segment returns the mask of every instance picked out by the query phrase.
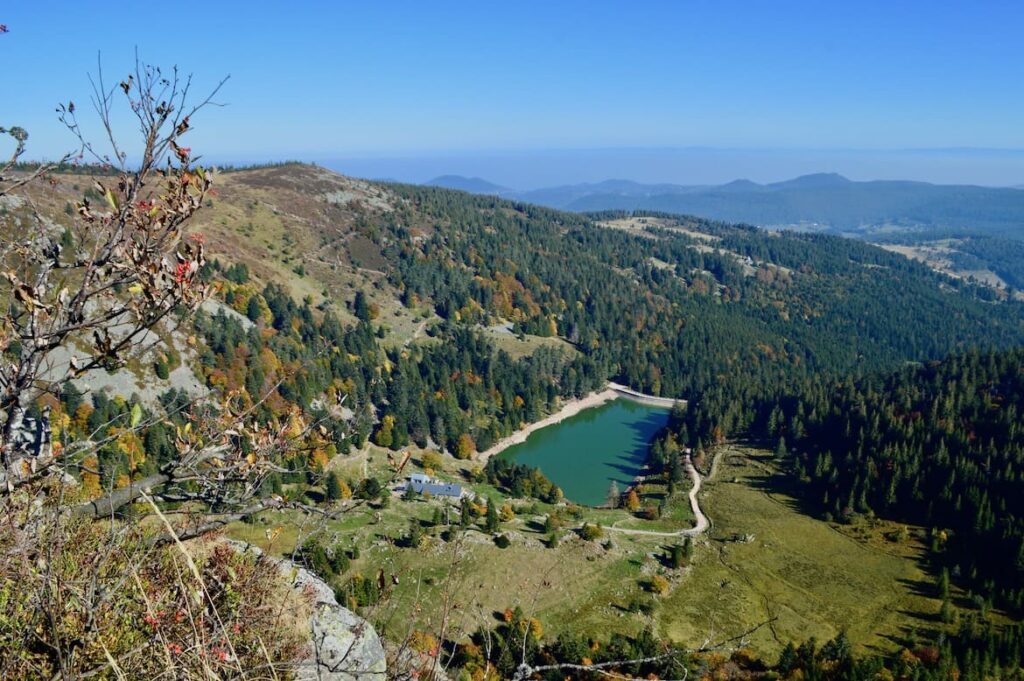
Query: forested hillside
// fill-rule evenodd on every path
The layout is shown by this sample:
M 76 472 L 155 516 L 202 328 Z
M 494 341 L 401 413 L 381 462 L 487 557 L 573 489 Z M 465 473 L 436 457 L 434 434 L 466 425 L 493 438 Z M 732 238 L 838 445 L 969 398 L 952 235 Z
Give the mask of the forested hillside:
M 513 319 L 525 333 L 561 335 L 610 367 L 611 375 L 637 388 L 657 394 L 692 397 L 722 378 L 742 374 L 745 381 L 775 380 L 802 372 L 871 370 L 904 360 L 939 357 L 959 347 L 1012 345 L 1022 337 L 1019 305 L 992 305 L 993 293 L 933 274 L 925 267 L 863 243 L 819 235 L 771 235 L 754 229 L 692 220 L 690 233 L 672 229 L 673 219 L 655 215 L 640 233 L 598 228 L 595 221 L 625 218 L 621 213 L 583 217 L 498 200 L 421 188 L 394 188 L 437 224 L 434 235 L 417 245 L 401 233 L 388 253 L 399 262 L 391 280 L 398 286 L 434 300 L 442 317 L 485 321 L 490 315 Z
M 1020 610 L 1024 596 L 1024 513 L 1020 493 L 1024 447 L 1020 418 L 1024 405 L 1024 350 L 986 353 L 973 352 L 884 375 L 871 375 L 859 380 L 814 378 L 784 395 L 745 402 L 723 392 L 675 420 L 674 433 L 683 440 L 710 442 L 721 432 L 721 420 L 746 424 L 732 435 L 753 435 L 776 443 L 777 455 L 787 462 L 810 504 L 829 519 L 848 521 L 857 515 L 870 514 L 933 528 L 932 558 L 956 580 L 969 585 L 984 601 Z
M 998 300 L 991 290 L 944 277 L 906 258 L 857 241 L 812 234 L 770 234 L 753 228 L 659 215 L 600 214 L 584 216 L 441 189 L 351 182 L 308 166 L 286 165 L 231 172 L 202 228 L 215 260 L 202 272 L 224 304 L 239 313 L 201 312 L 194 325 L 203 342 L 196 371 L 204 384 L 241 393 L 267 417 L 292 409 L 339 420 L 338 403 L 354 416 L 354 443 L 369 437 L 390 448 L 430 441 L 464 457 L 550 411 L 556 399 L 581 396 L 611 378 L 648 393 L 691 399 L 710 409 L 719 395 L 728 395 L 731 408 L 710 423 L 700 405 L 693 413 L 695 432 L 708 428 L 723 437 L 748 425 L 740 407 L 816 376 L 860 375 L 975 347 L 1009 347 L 1024 341 L 1021 304 Z M 521 338 L 562 337 L 567 346 L 535 349 L 520 360 L 498 351 L 486 327 L 507 322 Z M 284 233 L 283 246 L 270 235 Z
M 400 200 L 396 212 L 368 218 L 388 264 L 387 279 L 407 306 L 429 304 L 438 317 L 433 342 L 385 352 L 378 346 L 369 317 L 346 333 L 333 318 L 289 301 L 274 286 L 249 294 L 271 313 L 254 321 L 278 330 L 268 346 L 295 362 L 298 372 L 277 389 L 284 398 L 307 407 L 322 393 L 345 394 L 357 416 L 356 439 L 371 435 L 387 447 L 431 440 L 458 454 L 482 448 L 539 416 L 559 397 L 578 396 L 610 377 L 652 393 L 690 398 L 695 403 L 679 426 L 679 440 L 703 445 L 748 432 L 783 438 L 796 453 L 796 475 L 809 479 L 809 491 L 834 518 L 873 511 L 949 530 L 950 568 L 990 596 L 1017 603 L 1021 591 L 1010 583 L 1022 545 L 1010 491 L 1016 483 L 1016 392 L 1003 384 L 1019 371 L 1020 354 L 973 356 L 895 375 L 886 386 L 875 389 L 876 373 L 970 349 L 1013 347 L 1024 339 L 1020 304 L 995 299 L 990 290 L 946 278 L 921 265 L 864 243 L 821 235 L 765 233 L 756 229 L 656 215 L 601 214 L 585 217 L 430 188 L 387 186 Z M 221 315 L 203 322 L 217 371 L 243 372 L 229 383 L 252 391 L 272 386 L 274 377 L 261 364 L 231 358 L 236 347 L 243 357 L 264 354 L 262 336 Z M 544 350 L 518 363 L 494 351 L 475 329 L 506 319 L 522 334 L 565 337 L 578 351 L 570 355 Z M 997 541 L 1008 564 L 975 563 L 978 546 Z M 344 349 L 318 360 L 316 345 Z M 430 225 L 429 235 L 405 226 Z M 309 354 L 288 355 L 288 344 Z M 284 343 L 291 333 L 305 342 Z M 851 392 L 827 391 L 834 383 Z
M 728 221 L 852 236 L 876 243 L 906 245 L 938 256 L 924 259 L 938 269 L 961 276 L 970 276 L 1004 287 L 1023 288 L 1024 274 L 1021 256 L 1024 215 L 1024 194 L 1017 188 L 942 185 L 905 181 L 855 182 L 838 175 L 821 173 L 765 185 L 740 179 L 720 186 L 689 186 L 666 184 L 642 184 L 621 179 L 519 192 L 458 178 L 428 183 L 480 194 L 498 194 L 506 198 L 572 211 L 628 210 L 654 211 Z
M 338 439 L 346 451 L 350 442 L 360 447 L 372 431 L 378 444 L 398 450 L 413 442 L 424 448 L 430 440 L 465 458 L 527 422 L 537 420 L 557 399 L 585 394 L 604 381 L 588 358 L 541 348 L 531 357 L 514 360 L 471 329 L 443 325 L 436 330 L 437 342 L 421 344 L 408 349 L 387 351 L 379 345 L 367 315 L 353 326 L 342 326 L 333 314 L 318 315 L 307 305 L 296 304 L 275 285 L 267 285 L 262 291 L 244 295 L 269 311 L 252 315 L 255 323 L 247 323 L 224 312 L 198 316 L 197 327 L 208 345 L 201 358 L 207 383 L 245 394 L 255 401 L 267 395 L 257 409 L 267 419 L 292 405 L 327 416 L 328 407 L 341 404 L 356 414 L 351 437 Z M 238 286 L 227 293 L 236 301 L 243 287 Z
M 329 503 L 352 496 L 384 505 L 390 494 L 378 473 L 343 480 L 334 470 L 369 441 L 381 449 L 427 451 L 434 466 L 449 456 L 464 460 L 575 398 L 597 390 L 611 378 L 644 392 L 690 400 L 690 409 L 675 411 L 672 436 L 655 447 L 680 483 L 679 443 L 707 448 L 728 438 L 754 434 L 781 445 L 813 508 L 838 520 L 871 512 L 935 527 L 934 562 L 976 594 L 984 605 L 1020 605 L 1018 565 L 1022 536 L 1012 489 L 1018 482 L 1017 408 L 1020 352 L 1005 350 L 1024 344 L 1024 306 L 987 288 L 938 274 L 923 264 L 858 241 L 817 234 L 769 233 L 750 227 L 656 214 L 574 214 L 447 190 L 349 180 L 314 167 L 289 164 L 230 172 L 207 202 L 190 238 L 210 251 L 195 279 L 214 299 L 176 327 L 159 328 L 168 338 L 164 352 L 136 355 L 128 365 L 140 394 L 90 388 L 103 378 L 94 372 L 64 384 L 59 400 L 40 400 L 29 413 L 37 419 L 50 406 L 55 442 L 67 448 L 88 435 L 103 438 L 81 476 L 83 493 L 94 496 L 158 474 L 174 461 L 185 427 L 205 415 L 168 376 L 185 366 L 211 394 L 228 396 L 233 409 L 294 439 L 251 493 L 266 505 Z M 465 480 L 547 504 L 559 501 L 559 489 L 536 472 L 493 458 L 483 470 L 462 469 Z M 40 203 L 59 227 L 81 190 L 79 176 L 66 176 Z M 836 653 L 832 649 L 779 664 L 806 669 Z M 1000 561 L 977 560 L 984 546 L 998 546 Z M 474 504 L 465 503 L 460 517 L 471 526 Z M 345 584 L 374 584 L 354 574 Z M 77 236 L 66 232 L 66 248 L 75 248 Z M 966 354 L 977 347 L 1004 354 Z M 953 353 L 962 358 L 933 365 Z

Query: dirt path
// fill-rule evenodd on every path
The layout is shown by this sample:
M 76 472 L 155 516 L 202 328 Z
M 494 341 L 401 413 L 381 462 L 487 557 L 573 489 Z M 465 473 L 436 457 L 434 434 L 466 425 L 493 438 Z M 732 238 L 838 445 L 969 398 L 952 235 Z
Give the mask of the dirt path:
M 420 337 L 425 330 L 430 320 L 426 319 L 419 323 L 415 329 L 411 337 L 406 340 L 403 344 L 403 348 L 407 348 Z
M 716 476 L 718 466 L 725 453 L 725 448 L 719 448 L 713 456 L 709 472 L 705 479 L 710 480 Z
M 604 529 L 628 534 L 667 537 L 693 537 L 702 534 L 710 528 L 710 521 L 702 510 L 699 504 L 698 495 L 702 486 L 702 478 L 693 465 L 690 456 L 686 455 L 684 462 L 684 467 L 692 482 L 692 486 L 688 495 L 692 512 L 696 521 L 693 527 L 671 532 L 622 528 L 611 526 Z M 712 478 L 715 474 L 719 459 L 724 452 L 720 450 L 714 454 L 708 479 Z

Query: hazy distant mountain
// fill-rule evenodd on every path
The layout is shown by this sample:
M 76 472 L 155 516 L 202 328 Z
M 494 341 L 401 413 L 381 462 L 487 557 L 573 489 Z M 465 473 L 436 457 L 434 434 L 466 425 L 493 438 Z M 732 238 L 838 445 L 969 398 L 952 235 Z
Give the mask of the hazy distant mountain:
M 765 188 L 761 185 L 746 179 L 738 179 L 718 187 L 721 191 L 734 192 L 755 191 L 764 190 Z
M 940 185 L 911 181 L 854 181 L 835 173 L 817 173 L 765 185 L 742 178 L 723 185 L 646 184 L 619 179 L 519 191 L 506 188 L 481 178 L 450 175 L 438 177 L 426 184 L 481 194 L 487 194 L 577 212 L 616 210 L 649 210 L 766 226 L 799 228 L 857 234 L 868 237 L 878 234 L 913 233 L 926 238 L 929 234 L 954 232 L 1024 239 L 1024 194 L 1019 187 L 994 188 L 969 185 Z
M 458 190 L 479 194 L 504 194 L 512 191 L 507 188 L 498 185 L 478 177 L 468 177 L 457 175 L 444 175 L 435 178 L 425 183 L 426 185 Z
M 576 210 L 569 207 L 592 196 L 625 197 L 634 198 L 661 195 L 671 195 L 676 193 L 697 191 L 706 188 L 667 184 L 643 184 L 627 180 L 612 179 L 601 182 L 559 186 L 521 192 L 510 192 L 505 196 L 521 201 L 565 209 Z
M 939 185 L 909 181 L 852 181 L 835 173 L 820 173 L 769 184 L 740 180 L 717 186 L 691 186 L 664 184 L 643 184 L 622 180 L 611 180 L 599 183 L 571 185 L 502 194 L 509 198 L 573 211 L 634 210 L 640 209 L 692 215 L 726 221 L 768 226 L 799 226 L 840 232 L 870 232 L 882 229 L 935 229 L 960 230 L 1024 238 L 1024 192 L 1013 188 L 994 188 L 964 185 Z
M 802 189 L 810 190 L 819 189 L 847 188 L 855 183 L 841 175 L 834 173 L 816 173 L 802 176 L 789 180 L 779 182 L 768 185 L 771 190 Z M 757 186 L 754 182 L 749 184 Z

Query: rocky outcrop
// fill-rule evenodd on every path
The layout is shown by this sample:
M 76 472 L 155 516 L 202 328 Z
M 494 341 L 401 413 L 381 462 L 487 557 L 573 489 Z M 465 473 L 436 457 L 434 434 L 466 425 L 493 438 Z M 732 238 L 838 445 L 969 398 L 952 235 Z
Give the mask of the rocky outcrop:
M 313 573 L 287 559 L 266 558 L 277 563 L 282 575 L 291 580 L 294 588 L 309 595 L 313 602 L 313 613 L 309 625 L 310 638 L 305 659 L 297 663 L 294 670 L 295 678 L 304 681 L 384 681 L 386 677 L 386 658 L 382 642 L 372 625 L 339 604 L 331 587 Z M 231 543 L 241 550 L 264 556 L 259 547 L 239 542 Z

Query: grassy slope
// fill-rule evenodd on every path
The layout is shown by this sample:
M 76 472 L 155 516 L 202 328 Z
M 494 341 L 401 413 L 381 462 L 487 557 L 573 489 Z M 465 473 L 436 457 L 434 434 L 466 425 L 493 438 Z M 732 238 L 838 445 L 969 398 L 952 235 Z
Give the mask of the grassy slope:
M 371 292 L 374 283 L 382 278 L 381 274 L 362 269 L 354 264 L 351 250 L 355 250 L 366 258 L 364 244 L 355 221 L 362 210 L 386 210 L 382 208 L 364 208 L 377 194 L 365 182 L 353 186 L 349 180 L 314 167 L 296 165 L 234 172 L 218 175 L 218 194 L 198 216 L 194 228 L 207 234 L 211 257 L 221 257 L 228 263 L 245 263 L 260 283 L 273 282 L 283 284 L 297 300 L 310 295 L 316 305 L 325 300 L 347 319 L 346 305 L 358 288 L 366 289 L 374 300 L 389 310 L 398 304 L 393 291 L 385 286 L 376 297 Z M 352 201 L 363 199 L 364 204 L 333 203 L 325 198 L 333 193 L 349 191 Z M 295 272 L 302 265 L 305 275 Z
M 210 256 L 219 258 L 226 264 L 245 263 L 259 286 L 269 282 L 281 283 L 296 300 L 309 296 L 314 304 L 330 306 L 343 321 L 355 321 L 347 307 L 357 290 L 363 290 L 380 311 L 375 323 L 387 332 L 381 343 L 389 348 L 413 341 L 425 342 L 427 326 L 439 321 L 429 304 L 410 309 L 400 304 L 399 293 L 386 279 L 387 261 L 375 240 L 380 238 L 372 224 L 403 206 L 401 200 L 379 185 L 344 177 L 320 168 L 298 164 L 225 173 L 218 176 L 218 194 L 199 214 L 194 229 L 207 234 Z M 543 344 L 569 348 L 563 341 L 529 336 L 522 340 L 507 334 L 487 332 L 497 346 L 516 357 L 530 354 Z M 429 234 L 433 228 L 429 221 L 420 221 L 413 210 L 400 219 L 415 233 Z
M 545 337 L 525 335 L 521 338 L 514 334 L 498 331 L 493 328 L 487 327 L 482 330 L 487 337 L 494 345 L 496 349 L 506 351 L 512 358 L 517 359 L 531 354 L 541 347 L 547 346 L 573 353 L 576 349 L 568 342 L 556 337 Z
M 934 580 L 920 565 L 921 546 L 915 539 L 901 545 L 882 538 L 896 526 L 881 523 L 857 528 L 836 527 L 803 514 L 789 495 L 774 488 L 767 453 L 738 448 L 721 462 L 715 479 L 707 482 L 702 502 L 715 525 L 710 535 L 697 540 L 692 567 L 683 571 L 666 570 L 663 560 L 671 540 L 611 533 L 612 548 L 581 540 L 565 528 L 561 544 L 555 549 L 545 547 L 542 525 L 548 506 L 540 504 L 538 516 L 527 513 L 528 503 L 519 502 L 518 519 L 501 527 L 514 541 L 508 549 L 499 549 L 483 533 L 473 529 L 457 544 L 430 537 L 419 549 L 402 548 L 387 540 L 404 537 L 410 515 L 428 520 L 437 501 L 405 502 L 397 498 L 374 519 L 374 512 L 357 512 L 329 525 L 343 545 L 356 544 L 363 553 L 351 570 L 372 576 L 379 570 L 401 577 L 388 602 L 370 613 L 374 621 L 395 636 L 404 635 L 406 627 L 437 627 L 443 615 L 446 589 L 456 606 L 449 622 L 460 632 L 489 624 L 495 612 L 519 605 L 526 613 L 540 618 L 549 634 L 570 631 L 603 638 L 613 631 L 636 633 L 647 625 L 678 642 L 698 645 L 711 633 L 723 637 L 736 634 L 775 616 L 777 620 L 752 636 L 752 648 L 772 659 L 782 644 L 815 636 L 824 641 L 845 628 L 858 647 L 895 651 L 909 635 L 938 626 L 939 601 L 932 597 Z M 299 529 L 278 516 L 267 520 L 270 525 L 234 526 L 231 534 L 267 546 L 266 528 L 279 525 L 285 527 L 272 549 L 290 551 Z M 624 511 L 586 510 L 584 520 L 664 530 L 673 522 L 632 520 Z M 667 596 L 657 598 L 645 590 L 647 579 L 656 572 L 668 576 L 673 586 Z M 685 489 L 680 489 L 673 504 L 676 528 L 691 522 L 685 509 Z M 386 453 L 370 446 L 369 473 L 381 476 L 386 468 Z M 358 477 L 363 465 L 358 455 L 338 469 L 345 476 Z M 654 605 L 652 615 L 629 611 L 635 601 Z M 479 494 L 501 500 L 501 494 L 486 485 L 472 486 Z M 452 465 L 444 474 L 454 479 L 465 464 Z M 746 533 L 754 536 L 749 543 L 735 540 Z
M 675 592 L 664 605 L 673 614 L 665 619 L 663 632 L 677 640 L 695 641 L 710 631 L 743 630 L 774 617 L 776 622 L 753 635 L 753 646 L 760 651 L 772 650 L 790 641 L 801 641 L 812 635 L 826 641 L 845 628 L 853 641 L 865 648 L 890 651 L 915 630 L 920 632 L 941 626 L 936 617 L 941 603 L 935 596 L 934 580 L 921 566 L 922 546 L 914 539 L 902 545 L 882 538 L 897 526 L 883 523 L 853 529 L 828 524 L 803 514 L 794 499 L 778 487 L 767 454 L 735 448 L 721 464 L 717 479 L 708 483 L 704 504 L 714 523 L 710 544 L 698 553 L 695 568 L 685 588 Z M 753 542 L 734 541 L 734 535 L 753 535 Z
M 488 622 L 493 612 L 516 606 L 540 618 L 549 632 L 576 631 L 603 637 L 612 621 L 616 630 L 637 632 L 650 622 L 643 616 L 624 612 L 629 603 L 644 594 L 640 580 L 661 563 L 647 554 L 662 554 L 666 539 L 607 533 L 612 548 L 577 538 L 571 528 L 583 521 L 608 525 L 614 522 L 650 529 L 665 529 L 665 522 L 632 519 L 624 510 L 583 509 L 583 520 L 567 521 L 560 534 L 563 542 L 555 550 L 545 547 L 544 517 L 553 507 L 537 503 L 537 515 L 527 512 L 532 502 L 512 501 L 519 511 L 516 520 L 502 524 L 501 530 L 513 539 L 512 547 L 502 550 L 478 529 L 471 529 L 457 545 L 432 536 L 417 550 L 392 545 L 387 539 L 398 539 L 406 534 L 410 516 L 427 522 L 439 500 L 405 502 L 395 495 L 387 509 L 356 511 L 328 525 L 328 532 L 337 533 L 343 546 L 358 545 L 362 554 L 351 571 L 373 576 L 381 569 L 402 576 L 388 603 L 372 616 L 377 623 L 412 622 L 422 628 L 439 620 L 446 576 L 451 574 L 459 607 L 454 622 L 470 630 Z M 267 529 L 283 528 L 270 548 L 275 553 L 289 553 L 307 527 L 299 516 L 274 514 L 253 525 L 234 524 L 229 534 L 268 549 Z M 382 479 L 390 474 L 386 451 L 369 444 L 363 451 L 331 466 L 345 478 L 360 479 L 365 461 L 367 473 Z M 688 525 L 687 489 L 681 487 L 671 502 L 670 515 Z M 462 471 L 476 464 L 449 460 L 440 476 L 459 481 Z M 505 496 L 487 484 L 472 484 L 474 493 L 503 503 Z M 415 454 L 407 472 L 414 471 L 419 458 Z

